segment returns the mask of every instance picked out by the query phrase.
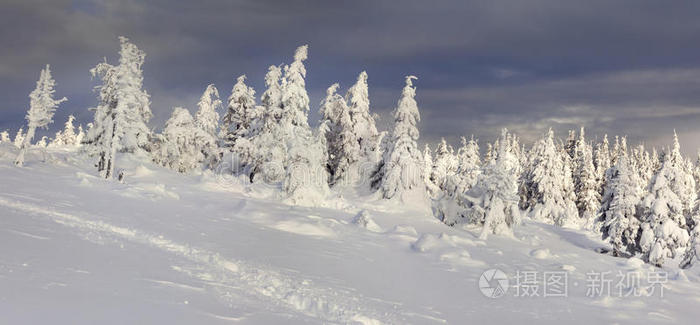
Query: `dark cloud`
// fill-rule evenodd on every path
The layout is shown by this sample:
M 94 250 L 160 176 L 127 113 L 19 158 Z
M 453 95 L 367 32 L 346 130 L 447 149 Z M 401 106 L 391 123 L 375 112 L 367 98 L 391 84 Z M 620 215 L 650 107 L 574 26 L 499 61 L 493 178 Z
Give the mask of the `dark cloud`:
M 43 64 L 52 63 L 58 94 L 70 97 L 56 116 L 59 126 L 68 114 L 76 114 L 81 122 L 88 123 L 92 114 L 86 110 L 96 102 L 88 70 L 104 58 L 116 60 L 118 34 L 129 37 L 146 52 L 145 87 L 152 95 L 153 127 L 159 128 L 174 106 L 193 107 L 206 84 L 214 82 L 226 97 L 237 75 L 245 74 L 260 94 L 267 66 L 289 61 L 296 46 L 309 43 L 308 84 L 314 112 L 326 86 L 338 81 L 345 90 L 361 70 L 368 70 L 373 109 L 382 116 L 381 124 L 387 126 L 406 74 L 418 75 L 418 99 L 423 113 L 423 139 L 433 142 L 443 135 L 455 143 L 458 136 L 473 134 L 490 141 L 501 127 L 510 127 L 529 142 L 552 126 L 562 135 L 565 129 L 585 125 L 592 134 L 628 134 L 632 140 L 659 145 L 667 143 L 673 128 L 677 128 L 685 144 L 700 145 L 695 127 L 700 121 L 700 41 L 699 2 L 683 1 L 669 3 L 636 0 L 622 1 L 594 0 L 579 2 L 552 0 L 520 1 L 440 1 L 408 0 L 308 1 L 292 0 L 266 1 L 6 0 L 0 6 L 0 129 L 20 127 L 28 102 L 27 98 Z

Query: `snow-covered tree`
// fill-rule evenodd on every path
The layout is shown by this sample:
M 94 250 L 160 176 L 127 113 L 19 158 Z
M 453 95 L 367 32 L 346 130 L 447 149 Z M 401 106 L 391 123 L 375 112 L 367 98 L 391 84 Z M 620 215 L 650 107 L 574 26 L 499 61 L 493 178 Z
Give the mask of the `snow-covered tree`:
M 639 186 L 638 175 L 632 171 L 626 156 L 620 156 L 616 164 L 606 172 L 608 181 L 602 199 L 600 212 L 601 218 L 601 231 L 603 235 L 603 239 L 607 239 L 613 246 L 613 251 L 616 256 L 633 256 L 638 250 L 636 239 L 639 230 L 640 222 L 638 218 L 637 207 L 641 197 L 642 190 Z
M 362 169 L 373 168 L 381 158 L 381 154 L 378 150 L 379 133 L 376 127 L 375 117 L 370 112 L 370 102 L 368 94 L 368 74 L 364 71 L 359 74 L 356 82 L 348 91 L 346 95 L 350 117 L 352 124 L 352 131 L 359 145 L 360 154 L 359 161 Z M 362 172 L 368 172 L 363 170 Z
M 223 102 L 220 100 L 218 91 L 214 84 L 210 84 L 206 88 L 197 104 L 198 110 L 195 115 L 195 124 L 202 130 L 208 133 L 213 137 L 216 137 L 219 126 L 220 117 L 218 112 Z
M 358 176 L 357 164 L 360 158 L 360 144 L 354 131 L 353 125 L 348 107 L 345 99 L 337 93 L 338 84 L 336 83 L 327 89 L 326 97 L 321 104 L 321 122 L 325 142 L 327 146 L 328 162 L 328 170 L 330 174 L 330 185 L 343 184 L 347 184 L 356 180 Z
M 642 216 L 642 232 L 638 247 L 644 255 L 645 260 L 650 263 L 661 266 L 666 258 L 673 258 L 685 252 L 690 238 L 688 233 L 681 199 L 671 188 L 673 180 L 680 177 L 678 169 L 674 167 L 671 161 L 667 159 L 659 171 L 653 178 L 649 188 L 649 192 L 642 202 L 643 211 Z
M 223 118 L 221 131 L 219 136 L 221 139 L 222 147 L 233 148 L 237 140 L 241 138 L 249 137 L 254 122 L 258 117 L 259 112 L 255 102 L 255 91 L 244 83 L 247 76 L 243 75 L 238 77 L 228 101 L 226 112 Z
M 607 133 L 603 138 L 602 142 L 597 144 L 594 156 L 594 163 L 595 167 L 596 179 L 598 183 L 598 187 L 601 195 L 603 194 L 603 189 L 605 185 L 605 175 L 607 170 L 612 166 L 611 161 L 609 143 Z
M 14 138 L 13 143 L 17 148 L 20 148 L 22 145 L 25 136 L 23 132 L 23 127 L 20 127 L 20 128 L 17 132 Z
M 142 89 L 143 81 L 143 74 L 142 67 L 146 54 L 124 37 L 120 37 L 120 53 L 119 65 L 114 66 L 104 62 L 99 64 L 91 70 L 92 75 L 100 77 L 102 84 L 96 88 L 99 94 L 99 103 L 95 110 L 93 126 L 89 130 L 83 142 L 87 145 L 91 154 L 99 156 L 97 167 L 102 177 L 109 178 L 114 176 L 116 153 L 121 152 L 144 153 L 148 148 L 151 132 L 146 123 L 152 117 L 148 93 Z
M 673 143 L 670 152 L 666 155 L 663 163 L 668 162 L 673 170 L 674 177 L 669 180 L 671 190 L 680 198 L 682 205 L 682 215 L 689 217 L 697 199 L 697 193 L 695 190 L 695 183 L 692 171 L 689 167 L 686 161 L 681 155 L 680 146 L 676 132 L 674 131 Z
M 591 145 L 586 142 L 584 128 L 582 127 L 577 141 L 574 150 L 575 157 L 574 158 L 575 167 L 573 175 L 574 177 L 574 185 L 576 196 L 576 205 L 579 212 L 579 216 L 582 220 L 583 225 L 587 228 L 592 228 L 594 222 L 600 207 L 600 195 L 593 160 Z
M 432 150 L 426 142 L 423 152 L 423 172 L 424 182 L 426 183 L 426 187 L 428 192 L 431 197 L 436 197 L 440 192 L 440 188 L 434 183 L 430 177 L 433 169 L 433 165 Z
M 56 133 L 54 138 L 50 145 L 52 147 L 71 147 L 78 146 L 80 143 L 78 138 L 78 134 L 75 133 L 75 127 L 73 123 L 75 119 L 73 115 L 70 115 L 64 126 L 63 130 Z
M 42 136 L 42 138 L 34 145 L 37 147 L 42 148 L 46 148 L 48 144 L 48 140 L 49 141 L 47 136 Z
M 448 178 L 455 174 L 457 167 L 457 159 L 449 149 L 445 139 L 443 137 L 440 143 L 436 149 L 430 178 L 432 182 L 444 191 L 447 187 L 447 182 Z
M 456 172 L 448 177 L 446 187 L 446 194 L 452 197 L 457 193 L 461 194 L 467 191 L 476 183 L 478 175 L 481 173 L 481 161 L 479 153 L 479 148 L 478 141 L 472 136 L 468 142 L 463 136 L 461 139 L 462 145 L 457 154 L 457 168 Z
M 59 104 L 67 100 L 66 98 L 56 99 L 53 98 L 55 83 L 51 75 L 49 64 L 41 71 L 39 80 L 37 81 L 36 88 L 29 94 L 30 102 L 30 107 L 27 113 L 26 118 L 28 125 L 28 130 L 26 135 L 22 139 L 19 153 L 15 161 L 16 166 L 22 166 L 24 162 L 24 156 L 33 139 L 35 132 L 37 128 L 47 128 L 48 124 L 52 123 L 54 113 Z M 20 128 L 18 135 L 22 132 Z
M 0 132 L 0 142 L 8 143 L 11 142 L 9 133 L 6 129 L 5 131 Z
M 393 130 L 388 141 L 389 146 L 384 154 L 381 176 L 382 174 L 381 189 L 384 199 L 400 198 L 405 201 L 410 199 L 408 193 L 412 192 L 421 197 L 426 197 L 423 170 L 422 158 L 416 142 L 420 135 L 416 124 L 420 121 L 420 115 L 415 97 L 416 92 L 411 80 L 418 79 L 414 76 L 406 76 L 406 83 L 396 109 L 393 114 L 395 121 Z
M 453 198 L 445 198 L 435 210 L 446 224 L 450 225 L 465 222 L 482 225 L 483 229 L 480 238 L 485 239 L 491 233 L 497 234 L 512 233 L 512 228 L 521 222 L 521 213 L 518 205 L 519 201 L 518 192 L 518 178 L 519 162 L 509 141 L 507 130 L 504 129 L 500 140 L 495 148 L 493 157 L 478 176 L 476 184 L 465 193 L 459 193 Z
M 182 173 L 188 172 L 200 167 L 206 158 L 202 146 L 212 145 L 217 140 L 212 135 L 199 127 L 187 109 L 175 107 L 170 118 L 166 123 L 162 134 L 157 136 L 158 140 L 155 150 L 152 152 L 154 161 L 157 163 Z
M 533 159 L 532 164 L 527 172 L 526 181 L 529 215 L 533 219 L 556 224 L 561 226 L 574 227 L 579 224 L 578 212 L 576 208 L 572 177 L 571 172 L 565 162 L 563 154 L 555 147 L 553 131 L 550 129 L 543 139 L 539 140 L 533 148 Z

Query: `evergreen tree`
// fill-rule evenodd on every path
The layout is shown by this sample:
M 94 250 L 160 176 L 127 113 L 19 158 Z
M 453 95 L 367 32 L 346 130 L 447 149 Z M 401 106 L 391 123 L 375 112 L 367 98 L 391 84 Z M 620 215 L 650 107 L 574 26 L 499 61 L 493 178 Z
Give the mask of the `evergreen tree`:
M 143 79 L 142 67 L 146 54 L 140 50 L 125 37 L 120 37 L 120 54 L 119 65 L 114 66 L 104 62 L 91 69 L 92 76 L 99 76 L 103 83 L 96 88 L 99 92 L 99 103 L 95 111 L 93 126 L 89 130 L 84 140 L 92 154 L 100 157 L 97 166 L 102 177 L 109 178 L 114 175 L 116 152 L 144 153 L 148 148 L 151 131 L 146 125 L 152 115 L 150 110 L 149 94 L 142 89 Z
M 0 142 L 8 143 L 11 142 L 10 138 L 9 133 L 6 129 L 5 131 L 0 132 Z
M 573 193 L 573 183 L 571 174 L 560 151 L 555 146 L 553 132 L 551 128 L 544 138 L 537 142 L 533 149 L 533 161 L 527 176 L 528 198 L 529 215 L 533 219 L 556 224 L 561 226 L 574 227 L 578 225 L 578 216 Z
M 395 119 L 394 127 L 390 137 L 388 150 L 385 152 L 381 175 L 383 175 L 381 189 L 384 199 L 400 198 L 404 201 L 409 200 L 408 193 L 412 192 L 422 197 L 426 197 L 424 179 L 422 173 L 423 165 L 422 158 L 416 143 L 419 137 L 419 132 L 416 125 L 420 120 L 420 115 L 415 97 L 415 90 L 412 81 L 416 76 L 406 76 L 406 83 L 396 109 L 393 114 Z
M 439 195 L 441 189 L 432 181 L 431 176 L 433 169 L 433 165 L 432 150 L 426 142 L 423 153 L 423 164 L 424 162 L 423 173 L 424 179 L 428 193 L 431 197 L 435 197 Z
M 464 193 L 470 189 L 476 182 L 478 176 L 481 172 L 481 160 L 479 154 L 479 148 L 478 141 L 472 136 L 468 142 L 463 136 L 461 139 L 462 145 L 457 154 L 457 169 L 455 173 L 448 177 L 446 192 L 448 196 L 453 196 L 458 193 Z
M 672 161 L 668 160 L 653 178 L 649 188 L 650 192 L 642 202 L 643 214 L 642 234 L 638 245 L 646 261 L 659 266 L 663 264 L 665 258 L 672 258 L 685 252 L 690 238 L 687 230 L 683 207 L 680 197 L 671 188 L 673 180 L 679 177 L 680 170 L 674 167 Z
M 20 128 L 17 132 L 14 138 L 13 143 L 17 148 L 20 148 L 22 145 L 25 136 L 23 132 L 23 127 L 20 127 Z
M 626 156 L 621 156 L 617 163 L 606 172 L 608 181 L 606 185 L 602 200 L 600 212 L 601 218 L 601 231 L 603 235 L 603 239 L 607 239 L 613 246 L 613 251 L 616 256 L 633 256 L 638 250 L 636 239 L 639 229 L 640 222 L 638 218 L 637 206 L 640 201 L 642 191 L 639 187 L 638 175 L 632 172 L 628 160 Z
M 170 118 L 166 123 L 162 134 L 157 136 L 158 140 L 156 148 L 153 152 L 154 161 L 159 164 L 182 173 L 186 173 L 200 167 L 206 158 L 203 146 L 210 146 L 214 144 L 216 140 L 210 133 L 200 128 L 195 121 L 187 109 L 175 107 Z
M 442 138 L 441 141 L 436 150 L 430 177 L 431 182 L 444 191 L 447 187 L 447 183 L 448 177 L 451 177 L 456 171 L 457 164 L 456 159 L 450 150 L 444 138 Z
M 49 146 L 54 147 L 59 147 L 76 146 L 80 144 L 78 140 L 78 134 L 75 133 L 75 128 L 73 123 L 75 119 L 73 115 L 70 115 L 64 126 L 63 131 L 56 132 L 54 139 Z
M 583 223 L 586 228 L 592 228 L 600 206 L 600 197 L 593 160 L 591 145 L 586 142 L 585 137 L 584 128 L 582 127 L 575 145 L 575 161 L 574 184 L 576 196 L 576 205 L 578 209 L 579 215 Z
M 360 163 L 361 173 L 368 173 L 369 169 L 373 169 L 381 158 L 381 152 L 379 152 L 379 133 L 376 127 L 375 118 L 370 112 L 370 102 L 368 94 L 368 74 L 364 71 L 359 74 L 356 82 L 348 91 L 346 95 L 346 101 L 348 105 L 349 112 L 352 125 L 352 133 L 355 137 L 359 145 L 360 155 L 358 159 Z
M 222 127 L 219 136 L 222 142 L 221 146 L 230 149 L 234 147 L 237 140 L 242 138 L 246 138 L 250 136 L 251 130 L 254 122 L 259 116 L 259 112 L 256 106 L 255 99 L 255 91 L 250 87 L 245 84 L 246 75 L 242 75 L 237 78 L 237 82 L 233 87 L 232 92 L 228 100 L 227 109 L 222 121 Z
M 35 132 L 37 128 L 47 128 L 48 124 L 52 123 L 54 113 L 59 104 L 67 100 L 65 97 L 57 100 L 53 98 L 55 82 L 52 77 L 48 63 L 45 68 L 41 71 L 39 80 L 37 81 L 36 88 L 29 94 L 30 102 L 30 107 L 27 113 L 26 118 L 28 125 L 27 135 L 22 137 L 19 153 L 15 161 L 16 166 L 22 166 L 24 163 L 24 156 L 33 139 Z M 15 140 L 16 143 L 22 130 L 21 128 Z
M 347 184 L 357 179 L 357 163 L 360 158 L 360 144 L 353 130 L 353 126 L 346 100 L 336 92 L 339 85 L 336 83 L 327 89 L 327 94 L 321 106 L 321 114 L 324 137 L 326 143 L 328 156 L 328 170 L 330 174 L 330 182 L 332 186 L 341 183 Z
M 210 84 L 206 88 L 197 104 L 198 110 L 195 115 L 195 123 L 200 129 L 205 131 L 213 137 L 216 137 L 219 126 L 220 117 L 218 112 L 223 102 L 220 100 L 218 91 L 214 84 Z

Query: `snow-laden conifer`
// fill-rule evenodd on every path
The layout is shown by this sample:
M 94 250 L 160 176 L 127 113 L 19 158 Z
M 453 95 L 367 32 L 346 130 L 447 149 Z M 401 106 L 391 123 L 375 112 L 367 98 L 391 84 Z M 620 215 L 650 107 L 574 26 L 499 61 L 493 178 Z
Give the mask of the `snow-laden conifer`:
M 32 141 L 37 128 L 47 128 L 48 124 L 52 123 L 55 111 L 59 104 L 67 100 L 66 98 L 56 99 L 53 98 L 55 83 L 51 75 L 50 66 L 47 64 L 45 68 L 41 71 L 39 80 L 37 81 L 36 88 L 29 94 L 30 102 L 30 107 L 26 115 L 27 125 L 27 133 L 22 139 L 19 153 L 15 161 L 15 165 L 22 166 L 24 163 L 24 156 Z M 14 141 L 17 142 L 18 138 L 17 136 Z M 21 135 L 21 128 L 18 134 Z
M 216 139 L 209 133 L 199 127 L 187 109 L 176 107 L 173 111 L 171 116 L 166 123 L 162 134 L 157 136 L 158 140 L 156 147 L 152 154 L 155 162 L 164 166 L 182 173 L 186 173 L 201 167 L 206 158 L 203 146 L 209 146 L 215 143 Z
M 601 218 L 601 231 L 603 235 L 603 239 L 607 239 L 613 246 L 613 253 L 617 256 L 631 256 L 638 252 L 638 248 L 636 240 L 640 225 L 637 211 L 637 207 L 641 198 L 642 190 L 639 186 L 638 175 L 631 170 L 627 156 L 621 155 L 614 166 L 608 169 L 606 179 L 608 180 L 602 199 L 600 212 Z
M 143 153 L 148 149 L 151 131 L 146 124 L 152 115 L 148 93 L 142 89 L 143 81 L 143 74 L 142 67 L 146 54 L 124 37 L 120 37 L 120 53 L 119 65 L 111 65 L 106 62 L 100 63 L 91 70 L 92 75 L 101 78 L 102 84 L 97 87 L 99 102 L 95 109 L 94 122 L 83 141 L 87 146 L 90 153 L 99 157 L 97 167 L 102 177 L 109 178 L 113 176 L 115 168 L 115 161 L 117 152 Z

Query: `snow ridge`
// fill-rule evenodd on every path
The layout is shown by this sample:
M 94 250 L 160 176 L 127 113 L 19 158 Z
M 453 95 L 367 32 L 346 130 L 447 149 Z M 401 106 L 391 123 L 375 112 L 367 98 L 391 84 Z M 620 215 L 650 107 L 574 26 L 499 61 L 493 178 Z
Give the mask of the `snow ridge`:
M 183 257 L 205 268 L 210 273 L 198 275 L 187 272 L 190 276 L 195 276 L 203 280 L 226 284 L 230 287 L 241 288 L 244 294 L 252 294 L 255 298 L 265 300 L 275 306 L 298 312 L 308 316 L 332 322 L 366 324 L 400 323 L 395 315 L 382 314 L 383 321 L 378 320 L 379 313 L 365 305 L 363 301 L 370 300 L 354 292 L 347 292 L 335 289 L 315 287 L 311 280 L 285 275 L 266 266 L 252 265 L 246 262 L 229 260 L 214 252 L 196 248 L 167 239 L 160 235 L 150 234 L 139 230 L 122 227 L 101 221 L 87 220 L 77 216 L 1 197 L 0 205 L 9 208 L 32 214 L 47 216 L 54 222 L 83 231 L 99 233 L 124 239 L 135 243 L 144 244 L 163 251 Z M 219 299 L 230 297 L 230 293 L 219 293 Z

